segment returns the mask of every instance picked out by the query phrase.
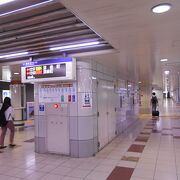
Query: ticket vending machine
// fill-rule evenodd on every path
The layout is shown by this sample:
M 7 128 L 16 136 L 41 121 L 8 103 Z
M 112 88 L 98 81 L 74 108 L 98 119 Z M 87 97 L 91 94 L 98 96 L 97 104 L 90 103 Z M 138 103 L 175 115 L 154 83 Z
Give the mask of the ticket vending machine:
M 34 83 L 34 98 L 35 136 L 35 151 L 39 153 L 52 153 L 59 154 L 70 155 L 70 132 L 69 128 L 70 110 L 70 106 L 76 105 L 76 61 L 74 58 L 66 57 L 64 58 L 52 59 L 46 60 L 29 62 L 22 64 L 21 71 L 21 78 L 23 83 Z
M 69 154 L 69 108 L 67 103 L 61 104 L 63 103 L 46 103 L 45 106 L 45 110 L 47 125 L 47 140 L 46 138 L 47 144 L 47 151 L 51 153 L 64 154 L 70 155 Z

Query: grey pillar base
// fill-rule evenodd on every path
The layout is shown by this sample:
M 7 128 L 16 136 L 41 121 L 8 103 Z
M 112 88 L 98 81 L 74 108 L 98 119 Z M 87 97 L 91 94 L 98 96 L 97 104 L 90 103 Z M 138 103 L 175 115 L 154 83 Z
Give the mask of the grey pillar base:
M 45 141 L 45 137 L 35 137 L 35 152 L 40 153 L 47 153 L 46 145 Z
M 97 136 L 96 138 L 88 140 L 70 140 L 70 156 L 73 157 L 81 158 L 86 157 L 90 157 L 94 156 L 97 152 L 98 151 L 97 146 L 98 142 L 97 144 Z

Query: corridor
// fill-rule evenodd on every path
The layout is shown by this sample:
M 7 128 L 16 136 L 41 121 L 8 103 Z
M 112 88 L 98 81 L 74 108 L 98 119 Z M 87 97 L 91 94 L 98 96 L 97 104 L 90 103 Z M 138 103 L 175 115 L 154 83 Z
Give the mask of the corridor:
M 94 157 L 88 158 L 70 158 L 65 156 L 38 154 L 34 153 L 33 128 L 29 128 L 22 132 L 18 132 L 16 135 L 16 143 L 19 145 L 13 149 L 8 148 L 0 152 L 0 180 L 18 180 L 22 179 L 33 180 L 99 180 L 173 180 L 180 180 L 180 115 L 179 110 L 180 106 L 177 105 L 170 100 L 165 100 L 160 106 L 160 115 L 159 119 L 152 118 L 150 115 L 140 117 L 138 122 L 134 124 L 125 132 L 116 138 L 107 146 Z M 23 141 L 30 140 L 27 142 Z

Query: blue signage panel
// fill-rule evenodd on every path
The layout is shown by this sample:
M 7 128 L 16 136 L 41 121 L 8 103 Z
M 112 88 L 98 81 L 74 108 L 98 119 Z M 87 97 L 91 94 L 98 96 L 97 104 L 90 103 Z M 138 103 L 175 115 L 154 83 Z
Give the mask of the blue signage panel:
M 22 64 L 21 66 L 24 67 L 34 66 L 41 65 L 53 64 L 57 63 L 66 62 L 72 62 L 73 59 L 70 57 L 64 57 L 62 58 L 50 59 L 38 61 L 27 62 Z

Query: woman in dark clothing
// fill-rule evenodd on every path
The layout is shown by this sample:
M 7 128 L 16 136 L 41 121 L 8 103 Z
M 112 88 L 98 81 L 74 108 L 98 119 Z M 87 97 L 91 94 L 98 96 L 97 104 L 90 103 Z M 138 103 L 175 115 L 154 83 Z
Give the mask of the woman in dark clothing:
M 6 123 L 1 127 L 0 144 L 0 149 L 6 148 L 8 146 L 4 146 L 4 141 L 7 130 L 8 129 L 10 130 L 10 134 L 9 147 L 13 147 L 15 146 L 14 141 L 14 137 L 15 129 L 13 121 L 14 119 L 14 110 L 11 104 L 11 99 L 9 97 L 5 97 L 1 110 L 5 115 L 6 121 Z

